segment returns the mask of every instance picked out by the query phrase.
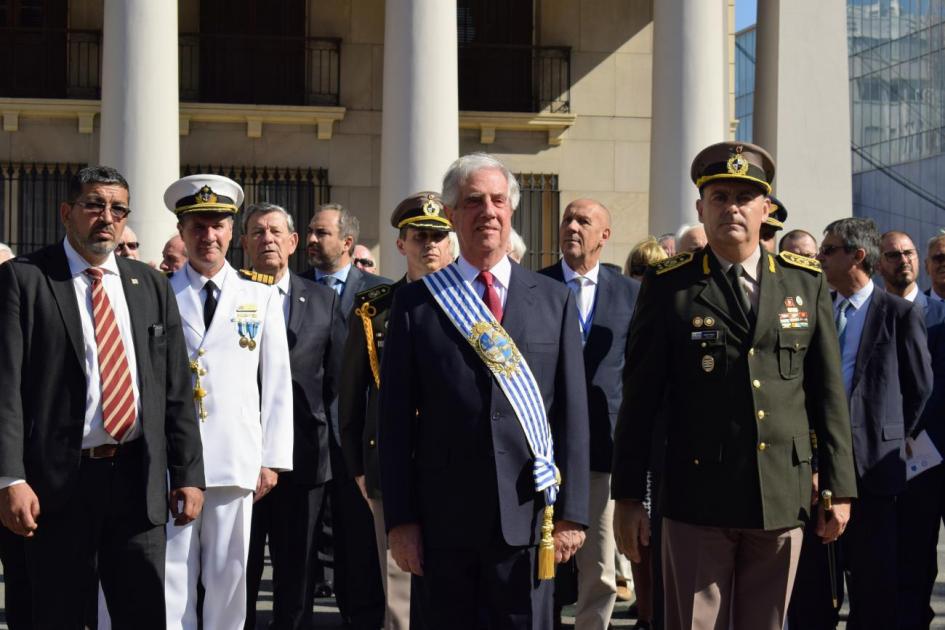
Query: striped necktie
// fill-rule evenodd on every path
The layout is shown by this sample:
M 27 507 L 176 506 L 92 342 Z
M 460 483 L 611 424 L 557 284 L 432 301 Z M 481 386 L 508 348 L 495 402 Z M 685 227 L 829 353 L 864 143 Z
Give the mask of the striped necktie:
M 91 267 L 86 270 L 91 279 L 91 287 L 94 324 L 101 384 L 101 396 L 104 430 L 119 443 L 134 424 L 136 419 L 136 405 L 132 385 L 131 375 L 117 321 L 102 282 L 103 272 L 100 268 Z

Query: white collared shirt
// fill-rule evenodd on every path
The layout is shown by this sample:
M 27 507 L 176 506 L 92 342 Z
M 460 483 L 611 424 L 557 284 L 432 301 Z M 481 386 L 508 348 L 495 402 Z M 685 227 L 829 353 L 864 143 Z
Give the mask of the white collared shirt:
M 82 445 L 83 449 L 117 442 L 104 430 L 101 394 L 101 379 L 99 371 L 97 342 L 95 338 L 91 290 L 91 279 L 85 272 L 91 265 L 64 239 L 63 243 L 78 304 L 83 337 L 84 365 L 87 382 L 86 406 Z M 115 257 L 113 252 L 99 268 L 103 270 L 103 287 L 116 318 L 130 372 L 133 392 L 136 403 L 137 420 L 123 439 L 127 442 L 141 436 L 141 411 L 140 386 L 137 369 L 136 353 L 128 308 Z
M 291 291 L 290 274 L 287 270 L 280 280 L 275 283 L 282 305 L 282 309 L 286 324 L 288 324 L 290 313 Z
M 184 268 L 190 285 L 199 297 L 202 308 L 206 301 L 206 292 L 203 288 L 208 281 L 213 280 L 215 287 L 213 294 L 219 303 L 222 288 L 232 270 L 231 266 L 225 261 L 223 265 L 214 276 L 210 277 L 204 276 L 190 265 L 190 263 L 186 264 Z
M 585 275 L 580 275 L 570 268 L 570 267 L 562 257 L 560 262 L 563 274 L 565 284 L 572 288 L 572 281 L 579 281 L 583 288 L 579 293 L 576 293 L 577 298 L 576 300 L 582 320 L 586 320 L 593 308 L 598 282 L 600 266 L 599 262 L 590 270 Z
M 919 292 L 918 285 L 913 283 L 913 288 L 908 294 L 904 296 L 904 300 L 905 299 L 910 302 L 914 302 Z
M 504 310 L 508 294 L 508 289 L 511 273 L 511 264 L 507 256 L 503 256 L 498 263 L 489 270 L 494 276 L 494 280 L 493 285 L 497 293 Z M 481 299 L 483 297 L 486 289 L 485 284 L 477 280 L 480 270 L 475 267 L 462 256 L 457 259 L 457 268 L 463 280 L 470 282 Z
M 743 268 L 743 272 L 739 277 L 739 283 L 746 292 L 754 312 L 758 312 L 760 297 L 760 273 L 761 251 L 760 247 L 754 250 L 750 256 L 741 262 Z M 729 261 L 713 251 L 713 252 L 720 264 L 723 274 L 727 275 L 734 262 Z

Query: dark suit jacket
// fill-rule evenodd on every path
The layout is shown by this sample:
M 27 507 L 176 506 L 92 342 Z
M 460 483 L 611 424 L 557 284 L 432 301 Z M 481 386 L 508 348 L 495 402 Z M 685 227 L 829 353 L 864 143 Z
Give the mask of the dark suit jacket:
M 367 289 L 380 284 L 393 284 L 393 280 L 378 275 L 363 272 L 352 264 L 347 277 L 344 288 L 341 295 L 340 304 L 344 324 L 347 328 L 348 320 L 354 307 L 357 294 Z M 316 273 L 314 269 L 310 269 L 305 275 L 305 277 L 315 281 Z
M 849 402 L 857 476 L 862 488 L 874 494 L 886 495 L 900 493 L 906 487 L 905 438 L 915 429 L 924 405 L 932 389 L 932 373 L 922 308 L 876 287 L 870 300 L 858 349 Z
M 405 523 L 420 523 L 426 546 L 477 549 L 493 544 L 498 530 L 508 545 L 534 545 L 538 540 L 544 496 L 535 492 L 532 470 L 533 459 L 521 427 L 509 403 L 486 366 L 437 305 L 423 282 L 413 282 L 399 289 L 394 297 L 381 373 L 379 451 L 386 526 L 389 530 Z M 587 402 L 577 312 L 572 293 L 559 283 L 513 264 L 502 324 L 529 365 L 541 390 L 554 439 L 556 463 L 564 480 L 555 507 L 555 518 L 587 525 L 589 480 Z
M 291 303 L 287 331 L 293 386 L 294 432 L 293 471 L 279 475 L 299 484 L 316 485 L 327 482 L 331 477 L 328 439 L 330 410 L 337 394 L 337 377 L 345 333 L 339 298 L 333 290 L 290 272 Z
M 644 500 L 654 426 L 658 419 L 665 423 L 666 442 L 662 492 L 663 516 L 700 526 L 775 529 L 798 526 L 810 517 L 811 457 L 810 429 L 815 428 L 819 441 L 821 487 L 831 489 L 838 498 L 856 496 L 849 420 L 829 293 L 820 270 L 809 260 L 791 263 L 790 255 L 761 254 L 759 306 L 754 327 L 742 316 L 736 297 L 716 258 L 709 248 L 668 259 L 646 273 L 634 316 L 624 378 L 624 397 L 614 437 L 615 446 L 611 493 L 617 499 Z
M 599 271 L 592 326 L 583 350 L 588 395 L 590 432 L 590 469 L 597 472 L 611 472 L 613 456 L 613 432 L 623 396 L 623 386 L 622 379 L 631 320 L 640 286 L 639 282 L 601 265 Z M 565 281 L 561 261 L 538 272 L 561 282 Z
M 339 393 L 339 418 L 341 433 L 341 444 L 347 466 L 352 476 L 364 475 L 369 496 L 376 499 L 381 498 L 377 449 L 378 419 L 378 393 L 367 347 L 366 331 L 361 316 L 351 316 L 342 364 L 341 381 Z M 379 361 L 382 356 L 387 334 L 387 322 L 395 292 L 407 283 L 406 276 L 390 286 L 390 290 L 374 299 L 370 299 L 370 291 L 357 299 L 360 304 L 369 302 L 375 313 L 371 319 L 372 323 L 373 342 Z
M 931 394 L 924 408 L 917 426 L 912 432 L 913 436 L 925 429 L 938 450 L 945 454 L 945 304 L 928 298 L 925 294 L 920 292 L 916 297 L 914 303 L 923 310 L 927 334 L 927 338 L 933 376 L 933 386 Z
M 78 305 L 63 245 L 58 243 L 0 266 L 0 365 L 4 366 L 0 404 L 0 476 L 24 477 L 38 495 L 43 513 L 58 511 L 77 492 L 87 392 L 82 334 Z M 195 416 L 190 372 L 177 304 L 166 277 L 146 265 L 118 257 L 117 261 L 130 315 L 140 385 L 141 421 L 146 456 L 141 459 L 146 471 L 147 516 L 155 526 L 168 520 L 167 481 L 169 473 L 171 487 L 204 486 L 201 438 Z

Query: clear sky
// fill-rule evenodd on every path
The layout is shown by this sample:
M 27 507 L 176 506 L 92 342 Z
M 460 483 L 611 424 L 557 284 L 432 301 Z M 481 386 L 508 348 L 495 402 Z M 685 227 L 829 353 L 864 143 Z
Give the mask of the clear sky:
M 736 24 L 736 30 L 741 30 L 755 23 L 757 11 L 757 0 L 735 0 Z

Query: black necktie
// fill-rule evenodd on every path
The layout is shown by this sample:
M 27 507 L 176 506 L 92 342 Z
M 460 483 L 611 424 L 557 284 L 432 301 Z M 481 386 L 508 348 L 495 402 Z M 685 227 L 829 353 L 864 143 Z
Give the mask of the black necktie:
M 205 329 L 209 328 L 213 318 L 217 305 L 217 300 L 214 294 L 217 286 L 211 281 L 207 281 L 204 287 L 206 294 L 206 299 L 204 303 L 203 315 L 204 317 Z
M 734 263 L 729 271 L 729 278 L 733 290 L 745 317 L 747 322 L 752 323 L 753 315 L 750 301 L 746 292 L 739 279 L 743 271 L 743 267 L 738 263 Z

